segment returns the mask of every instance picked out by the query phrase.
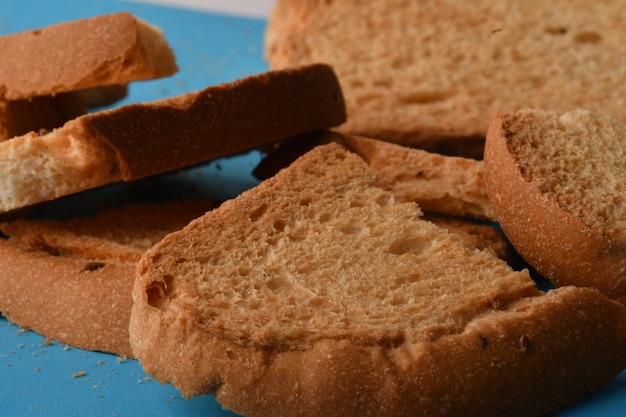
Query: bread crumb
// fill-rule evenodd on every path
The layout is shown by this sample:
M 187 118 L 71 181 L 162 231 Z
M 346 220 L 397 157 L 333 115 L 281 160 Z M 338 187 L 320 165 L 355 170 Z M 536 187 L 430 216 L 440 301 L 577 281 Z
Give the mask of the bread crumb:
M 78 371 L 80 372 L 76 372 L 72 374 L 73 379 L 74 378 L 78 378 L 82 377 L 86 375 L 86 372 L 84 371 Z

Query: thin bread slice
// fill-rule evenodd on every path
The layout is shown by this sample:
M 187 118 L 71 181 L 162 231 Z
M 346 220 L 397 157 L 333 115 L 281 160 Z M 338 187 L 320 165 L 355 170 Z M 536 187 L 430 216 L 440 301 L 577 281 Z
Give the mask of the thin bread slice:
M 123 206 L 101 211 L 92 217 L 76 218 L 64 221 L 22 220 L 0 224 L 0 230 L 10 238 L 0 240 L 0 312 L 21 327 L 31 329 L 58 342 L 85 349 L 109 352 L 128 357 L 132 356 L 128 336 L 128 326 L 132 304 L 131 291 L 133 286 L 136 264 L 142 254 L 167 234 L 181 228 L 194 218 L 213 208 L 213 202 L 204 200 Z
M 548 112 L 534 109 L 494 115 L 487 138 L 484 163 L 486 187 L 498 220 L 506 234 L 519 253 L 541 273 L 556 285 L 573 285 L 594 287 L 609 296 L 626 304 L 626 219 L 625 200 L 626 168 L 624 164 L 626 149 L 626 125 L 614 118 L 595 114 L 585 110 L 577 110 L 564 113 Z
M 335 142 L 344 144 L 363 158 L 376 173 L 378 186 L 392 192 L 398 201 L 415 201 L 423 210 L 447 215 L 494 221 L 495 216 L 484 187 L 482 161 L 463 157 L 447 156 L 391 143 L 377 139 L 334 132 L 322 132 L 308 135 L 283 142 L 276 148 L 268 150 L 265 157 L 254 170 L 254 175 L 261 179 L 269 178 L 307 151 L 320 144 Z
M 178 71 L 174 54 L 161 29 L 125 12 L 120 12 L 51 25 L 44 28 L 0 36 L 0 99 L 10 101 L 113 84 L 124 84 L 131 81 L 159 78 L 171 75 Z
M 43 96 L 31 99 L 8 101 L 0 101 L 0 141 L 23 135 L 32 131 L 37 132 L 43 130 L 48 131 L 61 126 L 68 121 L 83 115 L 87 112 L 87 106 L 83 96 L 74 92 L 58 94 L 54 96 Z
M 454 1 L 418 1 L 392 0 L 365 2 L 358 0 L 278 0 L 274 6 L 266 31 L 266 56 L 271 68 L 276 69 L 313 62 L 324 62 L 333 66 L 340 80 L 346 100 L 348 120 L 340 129 L 345 132 L 428 148 L 451 142 L 450 146 L 463 148 L 477 139 L 484 141 L 490 118 L 495 110 L 510 112 L 530 107 L 562 112 L 581 107 L 626 121 L 626 87 L 622 81 L 626 76 L 626 26 L 619 23 L 626 20 L 626 10 L 621 2 L 601 1 L 475 1 L 470 3 Z
M 455 216 L 464 216 L 480 219 L 495 219 L 491 203 L 487 196 L 484 185 L 482 161 L 463 157 L 448 156 L 399 145 L 379 140 L 351 135 L 344 135 L 345 143 L 365 160 L 378 176 L 378 186 L 392 192 L 395 198 L 401 201 L 416 201 L 421 209 Z
M 416 415 L 489 416 L 540 416 L 581 398 L 588 392 L 607 382 L 626 366 L 626 307 L 590 289 L 564 288 L 545 294 L 537 290 L 527 271 L 515 272 L 489 251 L 470 250 L 454 235 L 424 220 L 416 204 L 396 202 L 391 194 L 375 186 L 375 175 L 361 158 L 335 143 L 315 148 L 270 179 L 171 234 L 145 253 L 138 264 L 129 331 L 133 352 L 147 372 L 160 381 L 169 381 L 186 396 L 214 393 L 223 406 L 246 416 L 412 416 Z
M 211 86 L 203 90 L 147 103 L 139 103 L 84 115 L 45 135 L 38 135 L 34 132 L 0 143 L 0 213 L 117 181 L 129 181 L 196 164 L 215 158 L 242 152 L 305 132 L 329 128 L 345 121 L 345 109 L 340 88 L 332 68 L 325 65 L 318 64 L 286 70 L 267 72 L 227 83 Z

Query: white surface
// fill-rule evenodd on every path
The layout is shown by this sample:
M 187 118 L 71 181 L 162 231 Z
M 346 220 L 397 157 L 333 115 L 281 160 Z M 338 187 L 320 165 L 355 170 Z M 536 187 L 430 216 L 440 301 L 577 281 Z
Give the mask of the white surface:
M 217 12 L 252 17 L 267 18 L 273 5 L 275 0 L 232 0 L 228 1 L 220 0 L 126 0 L 132 1 L 172 6 L 191 9 L 213 12 Z

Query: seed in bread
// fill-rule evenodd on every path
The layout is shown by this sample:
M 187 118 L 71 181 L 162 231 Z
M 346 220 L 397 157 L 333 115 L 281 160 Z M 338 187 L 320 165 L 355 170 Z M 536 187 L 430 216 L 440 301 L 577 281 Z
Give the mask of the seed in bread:
M 509 113 L 498 113 L 493 117 L 487 138 L 484 163 L 486 187 L 497 218 L 506 234 L 520 254 L 541 273 L 557 285 L 572 285 L 592 287 L 626 304 L 626 189 L 626 168 L 624 164 L 626 152 L 626 125 L 613 117 L 594 114 L 586 110 L 575 110 L 563 114 L 532 109 Z
M 537 290 L 527 271 L 515 272 L 491 252 L 468 249 L 458 237 L 421 218 L 421 210 L 413 203 L 396 202 L 391 194 L 376 186 L 376 176 L 361 158 L 335 143 L 315 148 L 269 179 L 169 235 L 143 255 L 138 265 L 129 330 L 133 351 L 145 370 L 159 381 L 169 381 L 186 396 L 214 393 L 221 405 L 245 416 L 405 416 L 426 415 L 475 416 L 541 416 L 582 398 L 586 393 L 606 383 L 626 366 L 626 307 L 590 289 L 562 288 L 545 294 Z

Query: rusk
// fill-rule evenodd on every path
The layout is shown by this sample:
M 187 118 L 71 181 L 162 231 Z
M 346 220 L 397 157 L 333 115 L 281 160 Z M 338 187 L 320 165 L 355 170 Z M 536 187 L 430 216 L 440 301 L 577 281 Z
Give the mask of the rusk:
M 324 62 L 333 66 L 340 80 L 346 100 L 348 120 L 340 129 L 345 132 L 421 147 L 436 148 L 446 141 L 449 147 L 462 149 L 479 139 L 483 142 L 494 110 L 510 112 L 525 108 L 538 108 L 562 112 L 581 107 L 626 121 L 626 44 L 622 41 L 626 35 L 626 4 L 622 1 L 559 0 L 503 1 L 484 0 L 471 2 L 390 0 L 365 2 L 360 0 L 278 0 L 275 5 L 266 30 L 266 55 L 271 67 L 275 69 L 315 62 Z
M 495 217 L 491 203 L 488 198 L 484 186 L 482 161 L 462 157 L 448 156 L 399 145 L 379 140 L 351 135 L 344 135 L 345 143 L 365 160 L 378 176 L 378 186 L 392 192 L 395 198 L 401 201 L 416 201 L 423 210 L 451 215 L 493 220 Z
M 178 71 L 174 54 L 161 29 L 125 12 L 120 12 L 56 24 L 40 29 L 0 36 L 0 99 L 8 101 L 23 99 L 114 84 L 124 84 L 132 81 L 158 78 L 171 75 Z
M 507 236 L 520 254 L 542 274 L 556 285 L 592 286 L 607 295 L 626 304 L 626 219 L 625 200 L 626 168 L 624 164 L 626 149 L 626 125 L 612 117 L 597 115 L 585 110 L 576 110 L 562 114 L 537 110 L 523 110 L 513 113 L 498 113 L 493 117 L 487 138 L 484 163 L 486 187 L 497 218 Z
M 213 208 L 211 201 L 189 200 L 191 201 L 133 205 L 103 210 L 92 217 L 76 218 L 64 221 L 22 220 L 1 224 L 0 230 L 10 238 L 0 240 L 0 312 L 21 327 L 31 329 L 58 342 L 85 349 L 109 352 L 128 357 L 132 356 L 128 336 L 128 326 L 132 302 L 131 293 L 135 275 L 136 264 L 142 253 L 167 234 L 181 228 L 194 218 Z
M 281 143 L 278 147 L 267 150 L 265 156 L 255 169 L 254 174 L 257 178 L 264 179 L 271 177 L 280 169 L 285 167 L 307 151 L 318 145 L 333 142 L 342 143 L 361 156 L 376 173 L 378 186 L 392 192 L 397 200 L 416 202 L 423 210 L 447 215 L 486 220 L 494 220 L 495 216 L 484 187 L 482 161 L 463 157 L 448 156 L 395 144 L 381 140 L 331 131 L 304 135 Z
M 263 73 L 178 96 L 146 103 L 138 103 L 84 115 L 47 134 L 39 135 L 34 132 L 0 143 L 0 213 L 114 182 L 129 181 L 204 162 L 211 159 L 242 152 L 305 132 L 326 129 L 345 121 L 345 108 L 340 88 L 332 68 L 321 64 Z
M 223 406 L 245 416 L 404 416 L 427 415 L 472 416 L 541 416 L 582 398 L 605 383 L 626 366 L 626 307 L 593 290 L 569 287 L 542 294 L 525 271 L 515 272 L 489 251 L 469 250 L 456 236 L 420 218 L 421 212 L 414 203 L 395 202 L 392 194 L 376 186 L 375 175 L 361 158 L 336 143 L 315 148 L 278 174 L 169 235 L 145 253 L 138 264 L 129 331 L 132 349 L 146 371 L 160 381 L 169 381 L 186 396 L 214 393 Z

